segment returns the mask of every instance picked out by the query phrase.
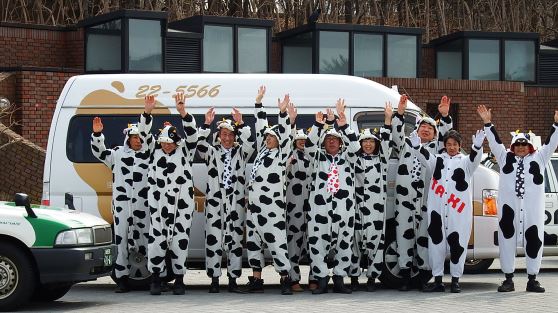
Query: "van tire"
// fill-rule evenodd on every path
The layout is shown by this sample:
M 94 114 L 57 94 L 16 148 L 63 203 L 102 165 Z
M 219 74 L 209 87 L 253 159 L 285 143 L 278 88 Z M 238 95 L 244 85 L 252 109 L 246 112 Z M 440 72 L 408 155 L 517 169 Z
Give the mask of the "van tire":
M 28 255 L 18 246 L 9 242 L 0 242 L 0 311 L 10 311 L 14 310 L 19 306 L 28 302 L 33 294 L 36 286 L 36 280 L 35 269 L 32 261 Z
M 490 267 L 494 261 L 494 259 L 471 259 L 467 258 L 465 261 L 464 269 L 464 273 L 469 274 L 481 274 L 486 272 Z
M 389 235 L 385 242 L 384 257 L 384 261 L 381 276 L 380 274 L 379 279 L 387 288 L 398 289 L 403 283 L 403 281 L 399 274 L 398 256 L 396 248 L 397 247 L 395 238 Z M 414 267 L 411 272 L 411 286 L 418 286 L 419 282 L 418 274 L 418 270 Z
M 128 286 L 133 290 L 148 290 L 151 282 L 151 274 L 148 269 L 147 258 L 139 253 L 130 253 L 128 261 L 130 265 L 130 270 L 128 278 Z M 160 278 L 164 282 L 169 282 L 175 279 L 174 275 L 170 273 L 171 274 Z M 170 257 L 166 256 L 166 268 L 171 270 L 172 266 Z M 116 283 L 117 279 L 113 268 L 111 275 L 112 280 Z
M 57 300 L 64 296 L 71 288 L 73 285 L 73 283 L 56 283 L 52 284 L 42 284 L 37 287 L 33 296 L 33 301 L 44 302 L 49 302 Z

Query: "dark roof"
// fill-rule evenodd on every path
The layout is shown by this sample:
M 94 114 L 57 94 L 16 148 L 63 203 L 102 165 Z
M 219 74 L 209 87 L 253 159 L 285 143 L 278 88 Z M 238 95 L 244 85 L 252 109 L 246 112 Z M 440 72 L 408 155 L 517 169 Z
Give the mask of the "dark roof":
M 207 24 L 213 24 L 232 25 L 245 26 L 264 27 L 271 28 L 274 24 L 273 20 L 246 18 L 222 16 L 195 15 L 191 17 L 171 22 L 168 24 L 169 28 L 179 30 L 192 32 L 203 33 L 204 25 Z
M 161 20 L 168 20 L 168 12 L 158 11 L 134 10 L 126 10 L 124 9 L 88 18 L 87 18 L 77 23 L 77 27 L 88 27 L 100 24 L 114 20 L 124 18 L 152 19 Z
M 539 34 L 530 32 L 497 32 L 475 31 L 461 31 L 437 38 L 429 42 L 429 45 L 436 46 L 441 45 L 454 40 L 459 39 L 465 38 L 484 39 L 512 39 L 535 40 L 539 40 Z
M 275 36 L 281 39 L 312 31 L 320 30 L 331 31 L 349 31 L 373 33 L 407 34 L 412 35 L 421 35 L 425 31 L 421 28 L 399 27 L 370 25 L 352 24 L 343 24 L 321 23 L 310 23 L 312 24 L 307 24 L 281 32 L 276 34 Z

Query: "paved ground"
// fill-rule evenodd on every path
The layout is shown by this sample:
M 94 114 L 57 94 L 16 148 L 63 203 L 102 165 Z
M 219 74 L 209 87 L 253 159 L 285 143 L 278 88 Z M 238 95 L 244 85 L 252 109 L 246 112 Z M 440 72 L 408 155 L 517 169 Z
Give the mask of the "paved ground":
M 191 271 L 187 276 L 187 294 L 183 296 L 174 296 L 170 292 L 157 297 L 149 295 L 147 291 L 136 291 L 125 294 L 116 294 L 112 291 L 116 285 L 108 278 L 76 285 L 68 294 L 56 302 L 44 304 L 35 303 L 25 307 L 26 311 L 58 312 L 67 311 L 90 312 L 184 312 L 296 312 L 300 313 L 315 312 L 406 312 L 463 312 L 467 311 L 488 312 L 558 312 L 558 257 L 546 257 L 543 262 L 543 269 L 539 277 L 542 284 L 548 291 L 543 294 L 525 293 L 526 276 L 524 262 L 518 260 L 518 269 L 515 280 L 516 291 L 508 294 L 497 293 L 496 289 L 502 278 L 497 260 L 487 274 L 475 275 L 465 275 L 462 280 L 462 294 L 429 294 L 416 291 L 404 292 L 393 290 L 381 289 L 373 293 L 357 292 L 350 295 L 333 294 L 313 295 L 308 292 L 301 293 L 290 296 L 281 296 L 278 286 L 278 277 L 269 266 L 264 271 L 264 277 L 267 287 L 264 294 L 250 294 L 246 295 L 230 294 L 225 290 L 226 279 L 222 279 L 223 289 L 220 294 L 208 294 L 207 289 L 209 280 L 203 271 Z M 248 269 L 239 282 L 245 284 Z M 450 277 L 445 277 L 446 283 Z M 360 280 L 365 283 L 365 277 Z

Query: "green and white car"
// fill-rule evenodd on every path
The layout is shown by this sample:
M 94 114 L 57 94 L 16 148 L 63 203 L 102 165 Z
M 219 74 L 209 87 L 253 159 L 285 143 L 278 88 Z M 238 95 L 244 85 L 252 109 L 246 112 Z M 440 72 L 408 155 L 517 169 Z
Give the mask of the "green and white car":
M 30 206 L 26 194 L 17 194 L 15 202 L 0 202 L 0 311 L 9 311 L 32 300 L 41 301 L 53 301 L 65 295 L 74 283 L 93 280 L 99 277 L 109 275 L 116 256 L 116 246 L 112 244 L 112 227 L 99 217 L 73 210 L 42 206 Z

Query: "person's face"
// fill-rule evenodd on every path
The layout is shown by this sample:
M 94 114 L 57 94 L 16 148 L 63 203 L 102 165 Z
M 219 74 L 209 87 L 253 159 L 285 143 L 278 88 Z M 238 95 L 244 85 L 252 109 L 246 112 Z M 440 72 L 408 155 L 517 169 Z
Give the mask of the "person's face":
M 460 144 L 456 140 L 452 138 L 448 138 L 445 144 L 445 148 L 448 154 L 448 155 L 453 156 L 457 155 L 460 151 Z
M 139 151 L 142 147 L 142 143 L 139 135 L 129 135 L 129 140 L 128 140 L 130 148 L 135 151 Z
M 219 132 L 219 137 L 221 144 L 225 149 L 229 149 L 230 148 L 234 145 L 235 139 L 235 134 L 234 132 L 229 130 L 230 129 L 221 128 Z
M 324 140 L 324 144 L 326 152 L 331 155 L 335 155 L 339 152 L 341 144 L 341 139 L 332 135 L 327 135 Z
M 436 132 L 434 127 L 431 125 L 427 123 L 421 123 L 417 132 L 419 137 L 421 138 L 421 142 L 428 142 L 434 139 L 434 136 Z
M 178 146 L 174 143 L 171 143 L 161 142 L 161 149 L 165 152 L 163 153 L 169 154 L 173 152 L 176 148 Z
M 513 145 L 513 151 L 515 155 L 520 157 L 524 157 L 529 154 L 529 146 L 527 142 L 519 142 Z
M 303 139 L 299 139 L 295 141 L 295 145 L 296 149 L 300 150 L 304 150 L 305 146 L 305 140 Z
M 365 139 L 361 141 L 361 145 L 362 151 L 366 154 L 372 154 L 374 151 L 376 146 L 376 142 L 375 140 L 370 138 L 371 139 Z
M 265 139 L 266 147 L 269 149 L 273 149 L 278 147 L 279 145 L 278 139 L 273 135 L 269 134 L 267 134 Z

